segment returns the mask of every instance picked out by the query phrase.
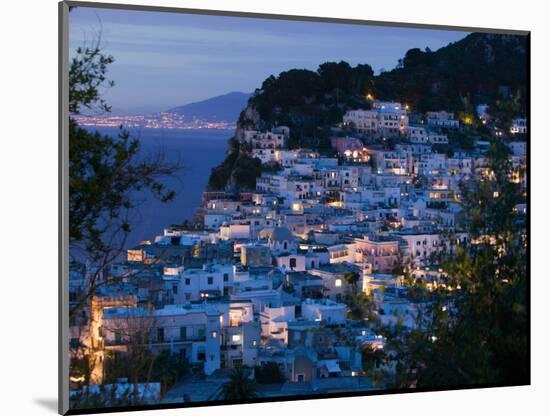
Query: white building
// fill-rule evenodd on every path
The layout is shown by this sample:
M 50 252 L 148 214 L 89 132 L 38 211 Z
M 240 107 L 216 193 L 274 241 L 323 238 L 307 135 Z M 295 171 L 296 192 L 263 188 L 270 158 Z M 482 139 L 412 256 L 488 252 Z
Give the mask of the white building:
M 403 251 L 404 260 L 409 259 L 411 266 L 423 266 L 428 262 L 431 255 L 446 250 L 450 252 L 457 242 L 460 244 L 466 242 L 466 233 L 461 233 L 452 239 L 444 236 L 436 232 L 432 232 L 419 230 L 405 230 L 397 233 L 398 236 L 407 243 L 406 247 Z
M 269 248 L 275 253 L 295 253 L 297 247 L 295 238 L 291 231 L 286 227 L 280 226 L 274 228 L 269 235 L 268 244 Z
M 252 151 L 252 158 L 259 158 L 263 165 L 264 164 L 268 164 L 272 163 L 277 162 L 276 151 L 274 148 L 253 148 Z
M 281 297 L 281 293 L 279 291 L 271 289 L 261 289 L 259 290 L 246 290 L 237 292 L 231 295 L 231 302 L 237 302 L 250 301 L 253 305 L 255 315 L 261 312 L 267 307 L 278 307 L 282 305 Z
M 445 154 L 437 153 L 431 153 L 427 154 L 422 154 L 419 158 L 415 160 L 414 167 L 414 173 L 422 175 L 431 175 L 441 173 L 446 171 L 447 167 L 447 159 Z
M 379 173 L 386 173 L 396 175 L 402 175 L 410 173 L 412 171 L 413 155 L 411 151 L 407 149 L 397 149 L 393 151 L 369 149 L 369 153 L 372 157 L 377 171 Z
M 437 133 L 423 126 L 413 125 L 409 125 L 407 129 L 407 134 L 412 144 L 448 144 L 448 139 L 447 135 L 441 133 Z
M 440 111 L 438 112 L 427 112 L 427 119 L 428 125 L 432 126 L 448 128 L 459 128 L 459 121 L 454 118 L 454 114 L 444 111 Z
M 510 133 L 515 134 L 526 134 L 527 132 L 527 120 L 524 118 L 517 118 L 515 119 L 514 119 L 510 128 Z
M 349 111 L 344 115 L 343 120 L 344 124 L 353 126 L 357 130 L 363 133 L 385 137 L 396 137 L 403 134 L 408 124 L 408 117 L 406 109 L 399 103 L 393 102 L 388 102 L 374 101 L 371 110 L 361 110 L 363 109 Z
M 284 306 L 273 308 L 267 307 L 260 313 L 261 331 L 262 337 L 267 338 L 273 338 L 281 340 L 286 344 L 288 344 L 288 323 L 294 321 L 295 321 L 295 308 L 294 304 L 289 306 Z
M 190 268 L 183 271 L 180 276 L 176 298 L 177 304 L 182 304 L 193 301 L 208 299 L 214 299 L 226 293 L 226 289 L 233 285 L 234 271 L 233 266 L 229 264 L 226 265 L 218 264 L 206 265 L 201 269 Z
M 334 263 L 340 263 L 344 262 L 353 263 L 355 262 L 356 255 L 355 244 L 352 243 L 348 244 L 339 244 L 331 246 L 327 248 L 329 255 L 329 263 L 333 264 Z
M 230 224 L 224 223 L 220 228 L 220 238 L 223 240 L 229 240 L 250 239 L 250 224 Z
M 253 149 L 281 149 L 285 147 L 286 141 L 289 135 L 288 127 L 285 129 L 273 129 L 269 132 L 261 132 L 254 130 L 248 130 L 244 131 L 244 141 L 252 146 Z
M 260 343 L 260 326 L 258 321 L 254 319 L 253 305 L 250 301 L 234 302 L 227 302 L 224 301 L 208 304 L 220 312 L 221 340 L 221 368 L 232 368 L 240 365 L 253 366 L 257 364 L 257 348 Z
M 283 253 L 281 254 L 275 255 L 274 260 L 275 258 L 275 263 L 278 268 L 285 271 L 306 271 L 306 259 L 305 255 L 297 254 L 291 254 Z
M 135 338 L 138 334 L 150 334 L 149 346 L 153 351 L 158 352 L 167 349 L 174 353 L 178 353 L 187 358 L 192 364 L 202 364 L 204 368 L 204 373 L 208 375 L 220 368 L 220 313 L 209 305 L 202 304 L 183 307 L 172 305 L 168 305 L 161 309 L 150 312 L 140 308 L 120 307 L 105 309 L 103 313 L 102 332 L 105 348 L 117 351 L 125 351 L 131 338 Z
M 345 276 L 350 273 L 358 273 L 357 289 L 362 291 L 362 276 L 365 270 L 370 272 L 371 270 L 370 265 L 365 264 L 360 267 L 349 263 L 334 263 L 336 264 L 322 265 L 318 268 L 309 270 L 309 273 L 315 276 L 319 276 L 322 280 L 324 296 L 328 298 L 337 301 L 341 301 L 346 294 L 350 292 L 351 286 L 346 279 Z
M 328 299 L 321 299 L 317 300 L 311 299 L 306 299 L 302 304 L 302 315 L 303 319 L 311 321 L 318 321 L 330 324 L 344 324 L 347 319 L 347 306 L 341 303 L 337 303 Z

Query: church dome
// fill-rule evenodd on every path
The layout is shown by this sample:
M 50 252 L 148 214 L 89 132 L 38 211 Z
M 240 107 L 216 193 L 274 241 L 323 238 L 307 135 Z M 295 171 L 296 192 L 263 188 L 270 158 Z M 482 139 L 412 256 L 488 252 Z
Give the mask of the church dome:
M 291 241 L 295 240 L 293 235 L 289 229 L 285 227 L 276 227 L 272 232 L 270 236 L 270 240 L 274 242 L 281 241 Z

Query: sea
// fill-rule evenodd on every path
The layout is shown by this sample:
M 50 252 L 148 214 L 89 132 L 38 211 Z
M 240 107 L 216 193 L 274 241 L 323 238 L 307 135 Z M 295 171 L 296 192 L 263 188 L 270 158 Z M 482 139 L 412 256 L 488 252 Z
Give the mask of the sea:
M 173 224 L 180 224 L 185 220 L 192 220 L 196 210 L 200 206 L 202 193 L 205 189 L 212 169 L 224 160 L 228 141 L 234 135 L 234 130 L 212 129 L 171 129 L 129 128 L 129 133 L 140 141 L 140 157 L 149 157 L 159 151 L 163 152 L 166 162 L 179 162 L 183 167 L 174 177 L 163 180 L 167 187 L 177 193 L 173 202 L 163 203 L 148 193 L 141 193 L 134 196 L 139 205 L 133 213 L 130 221 L 131 229 L 127 239 L 127 249 L 143 240 L 154 240 L 155 236 L 163 233 L 163 229 Z M 115 127 L 86 127 L 90 130 L 96 130 L 101 133 L 115 135 L 119 133 L 119 129 Z

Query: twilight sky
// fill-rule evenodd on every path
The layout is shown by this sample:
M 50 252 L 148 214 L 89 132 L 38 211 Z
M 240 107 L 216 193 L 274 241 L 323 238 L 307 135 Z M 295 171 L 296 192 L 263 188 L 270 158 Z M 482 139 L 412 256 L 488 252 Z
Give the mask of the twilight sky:
M 115 61 L 109 68 L 108 78 L 115 80 L 115 87 L 106 91 L 105 96 L 115 112 L 148 112 L 161 110 L 233 91 L 253 92 L 268 76 L 293 68 L 305 68 L 314 70 L 323 62 L 344 60 L 352 64 L 369 63 L 377 73 L 381 69 L 391 70 L 408 49 L 416 47 L 436 49 L 467 36 L 465 32 L 309 22 L 303 22 L 215 16 L 203 16 L 172 13 L 133 11 L 78 7 L 70 12 L 69 38 L 71 51 L 81 45 L 90 44 L 100 31 L 104 51 L 114 56 Z

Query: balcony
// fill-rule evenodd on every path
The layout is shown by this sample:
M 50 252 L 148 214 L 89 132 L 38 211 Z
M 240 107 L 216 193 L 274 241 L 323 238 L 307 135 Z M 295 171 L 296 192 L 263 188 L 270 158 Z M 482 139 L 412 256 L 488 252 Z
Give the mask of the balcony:
M 220 346 L 220 350 L 223 351 L 236 351 L 241 349 L 242 345 L 238 344 L 227 345 L 225 344 Z
M 193 337 L 189 337 L 181 338 L 179 337 L 167 339 L 158 339 L 152 340 L 151 339 L 150 344 L 166 344 L 179 343 L 200 342 L 205 342 L 206 340 L 206 336 L 197 336 Z

